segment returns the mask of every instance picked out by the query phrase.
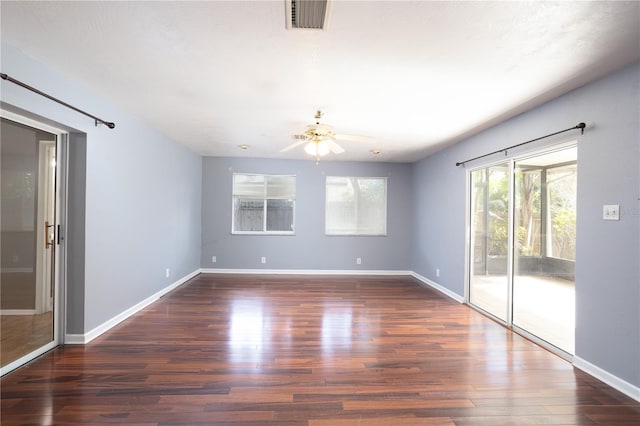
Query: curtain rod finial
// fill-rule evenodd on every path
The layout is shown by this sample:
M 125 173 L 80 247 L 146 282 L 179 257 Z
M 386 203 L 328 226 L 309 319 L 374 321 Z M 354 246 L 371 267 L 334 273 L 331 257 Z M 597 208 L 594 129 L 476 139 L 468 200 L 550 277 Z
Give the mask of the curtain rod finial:
M 115 127 L 115 123 L 113 122 L 107 122 L 99 119 L 95 119 L 95 124 L 96 128 L 99 124 L 103 124 L 106 126 L 111 129 L 114 129 Z
M 586 126 L 586 125 L 584 122 L 580 122 L 576 127 L 576 128 L 581 130 L 581 134 L 584 134 L 584 130 Z

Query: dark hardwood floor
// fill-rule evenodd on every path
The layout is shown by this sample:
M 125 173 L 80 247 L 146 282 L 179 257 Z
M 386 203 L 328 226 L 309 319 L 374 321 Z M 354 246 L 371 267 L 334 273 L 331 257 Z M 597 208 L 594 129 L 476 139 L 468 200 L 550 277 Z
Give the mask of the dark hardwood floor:
M 115 424 L 138 425 L 174 424 L 293 425 L 536 425 L 640 425 L 640 404 L 575 368 L 570 364 L 463 305 L 457 303 L 407 277 L 341 277 L 204 275 L 198 276 L 86 346 L 63 346 L 1 379 L 1 425 L 28 424 Z

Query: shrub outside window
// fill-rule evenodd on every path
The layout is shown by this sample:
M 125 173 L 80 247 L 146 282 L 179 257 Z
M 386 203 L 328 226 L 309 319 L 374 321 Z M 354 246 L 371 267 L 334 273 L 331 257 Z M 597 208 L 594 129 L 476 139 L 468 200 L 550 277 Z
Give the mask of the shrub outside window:
M 287 175 L 270 175 L 233 173 L 233 202 L 232 233 L 237 234 L 294 234 L 294 221 L 296 185 L 295 176 Z

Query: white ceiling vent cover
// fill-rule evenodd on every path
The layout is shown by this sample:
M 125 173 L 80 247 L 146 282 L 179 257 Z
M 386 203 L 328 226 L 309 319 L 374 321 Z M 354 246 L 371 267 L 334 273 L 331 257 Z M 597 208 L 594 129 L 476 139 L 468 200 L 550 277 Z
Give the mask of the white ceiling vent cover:
M 331 0 L 285 0 L 286 16 L 286 25 L 287 29 L 314 29 L 323 30 L 327 27 L 330 4 Z

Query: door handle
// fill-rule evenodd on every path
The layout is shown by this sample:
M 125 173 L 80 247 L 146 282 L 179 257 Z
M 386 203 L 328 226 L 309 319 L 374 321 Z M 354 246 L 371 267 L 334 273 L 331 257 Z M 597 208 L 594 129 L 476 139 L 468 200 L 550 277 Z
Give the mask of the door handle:
M 55 224 L 50 225 L 48 221 L 45 221 L 44 231 L 45 235 L 44 234 L 45 244 L 45 249 L 47 249 L 51 246 L 53 245 L 53 240 L 49 238 L 49 228 L 54 227 L 55 229 Z

